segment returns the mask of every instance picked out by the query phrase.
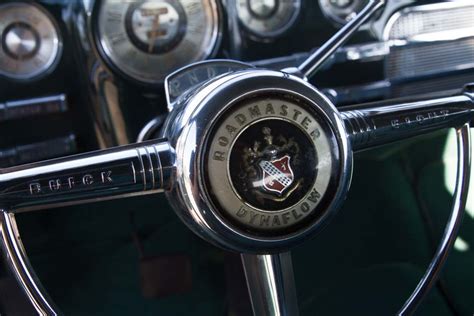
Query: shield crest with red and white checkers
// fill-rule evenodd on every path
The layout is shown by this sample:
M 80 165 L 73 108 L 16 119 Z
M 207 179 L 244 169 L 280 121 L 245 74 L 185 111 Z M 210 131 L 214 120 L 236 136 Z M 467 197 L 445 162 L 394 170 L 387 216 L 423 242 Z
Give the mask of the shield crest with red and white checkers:
M 262 160 L 258 163 L 263 172 L 263 187 L 267 190 L 271 192 L 275 192 L 281 195 L 285 190 L 291 186 L 294 180 L 294 174 L 290 164 L 290 155 L 286 155 L 280 158 L 268 161 L 269 160 Z

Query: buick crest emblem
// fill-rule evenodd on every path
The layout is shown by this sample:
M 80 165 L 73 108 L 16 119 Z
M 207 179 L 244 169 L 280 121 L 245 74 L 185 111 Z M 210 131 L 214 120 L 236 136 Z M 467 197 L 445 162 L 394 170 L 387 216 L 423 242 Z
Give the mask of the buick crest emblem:
M 286 155 L 283 158 L 277 159 L 269 161 L 265 160 L 261 160 L 259 164 L 263 172 L 263 186 L 266 190 L 277 193 L 280 195 L 287 189 L 290 187 L 293 182 L 294 178 L 294 174 L 290 164 L 290 156 Z
M 280 134 L 276 137 L 273 136 L 271 127 L 265 126 L 261 130 L 264 142 L 256 140 L 251 148 L 244 149 L 244 153 L 242 158 L 245 171 L 241 174 L 241 178 L 247 180 L 247 190 L 252 191 L 262 198 L 270 198 L 274 200 L 285 200 L 298 185 L 298 181 L 295 181 L 295 176 L 292 165 L 299 165 L 301 162 L 299 158 L 300 150 L 298 143 L 292 138 L 286 138 Z

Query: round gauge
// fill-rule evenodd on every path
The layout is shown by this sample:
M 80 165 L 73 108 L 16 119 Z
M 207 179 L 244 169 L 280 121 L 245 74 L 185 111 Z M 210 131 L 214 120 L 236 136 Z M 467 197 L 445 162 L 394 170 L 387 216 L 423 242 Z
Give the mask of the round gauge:
M 345 24 L 355 16 L 367 4 L 368 0 L 319 0 L 320 6 L 324 14 L 329 18 L 335 22 L 339 24 Z
M 219 21 L 218 8 L 215 0 L 156 0 L 152 1 L 106 0 L 100 2 L 96 19 L 97 25 L 96 39 L 98 48 L 107 64 L 114 70 L 141 82 L 152 84 L 161 83 L 166 75 L 179 68 L 193 62 L 205 59 L 214 53 L 219 37 Z
M 53 66 L 57 63 L 61 48 L 61 43 L 58 29 L 49 14 L 38 6 L 32 4 L 16 2 L 16 3 L 0 4 L 0 74 L 12 79 L 23 80 L 29 80 L 47 73 L 52 70 Z
M 259 37 L 270 38 L 278 36 L 288 30 L 295 22 L 301 8 L 301 0 L 237 0 L 237 14 L 242 25 L 250 32 Z

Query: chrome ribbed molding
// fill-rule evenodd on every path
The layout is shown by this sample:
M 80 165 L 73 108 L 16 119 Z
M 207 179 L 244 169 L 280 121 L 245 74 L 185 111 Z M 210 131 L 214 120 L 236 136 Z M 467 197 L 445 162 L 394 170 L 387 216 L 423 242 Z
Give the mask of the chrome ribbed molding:
M 14 211 L 30 210 L 52 206 L 62 206 L 67 204 L 83 202 L 87 200 L 103 200 L 126 195 L 138 195 L 163 191 L 170 186 L 173 161 L 172 151 L 166 142 L 153 141 L 146 143 L 129 145 L 99 152 L 94 152 L 22 166 L 2 169 L 0 175 L 0 193 L 1 207 Z
M 353 150 L 360 150 L 427 133 L 439 129 L 449 127 L 457 127 L 472 119 L 474 112 L 473 104 L 474 100 L 472 95 L 469 91 L 465 91 L 464 95 L 459 95 L 455 96 L 409 102 L 402 102 L 399 100 L 395 103 L 391 101 L 387 102 L 362 104 L 355 106 L 343 108 L 340 113 L 345 123 L 346 131 L 351 142 Z
M 374 122 L 370 117 L 366 116 L 364 112 L 359 110 L 350 110 L 352 111 L 340 112 L 345 124 L 348 135 L 351 139 L 351 143 L 357 148 L 369 143 L 374 136 L 377 128 Z

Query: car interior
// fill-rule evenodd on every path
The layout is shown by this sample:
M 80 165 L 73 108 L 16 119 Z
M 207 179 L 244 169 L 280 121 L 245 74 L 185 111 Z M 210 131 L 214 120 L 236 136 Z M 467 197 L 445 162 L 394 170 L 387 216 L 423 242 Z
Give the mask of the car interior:
M 0 315 L 254 315 L 258 316 L 339 315 L 474 315 L 474 189 L 469 187 L 472 150 L 470 124 L 474 117 L 474 0 L 0 0 L 0 291 Z

